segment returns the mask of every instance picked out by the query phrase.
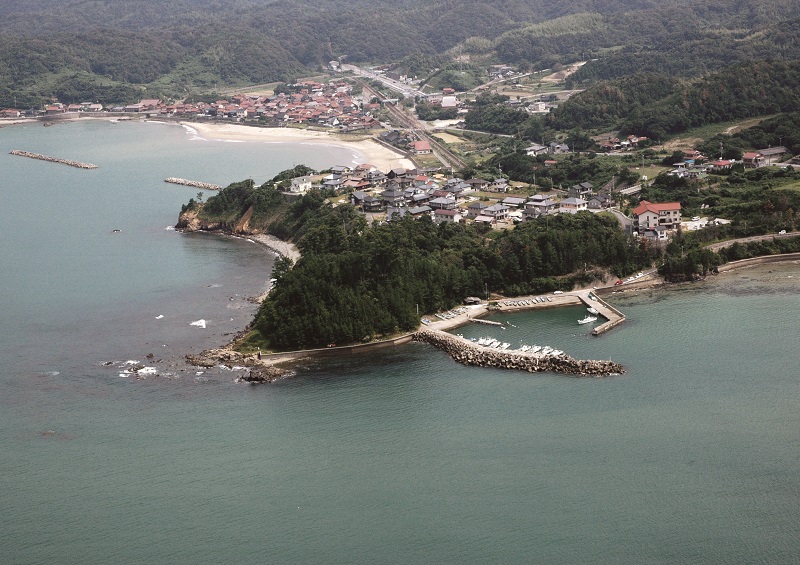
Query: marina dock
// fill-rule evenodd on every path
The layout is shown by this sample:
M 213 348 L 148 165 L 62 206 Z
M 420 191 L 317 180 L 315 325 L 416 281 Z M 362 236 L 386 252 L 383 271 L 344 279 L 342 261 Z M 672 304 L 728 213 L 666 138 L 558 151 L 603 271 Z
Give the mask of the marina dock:
M 586 306 L 596 309 L 599 314 L 608 320 L 592 330 L 592 335 L 598 336 L 623 323 L 626 319 L 624 314 L 603 300 L 594 291 L 578 291 L 575 293 Z

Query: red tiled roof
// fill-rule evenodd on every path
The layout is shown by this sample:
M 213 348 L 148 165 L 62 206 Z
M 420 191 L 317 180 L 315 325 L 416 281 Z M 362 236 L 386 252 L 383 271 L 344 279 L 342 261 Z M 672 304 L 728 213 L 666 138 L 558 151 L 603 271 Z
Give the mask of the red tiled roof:
M 649 211 L 655 213 L 667 211 L 680 210 L 681 207 L 679 202 L 657 203 L 652 203 L 644 200 L 633 210 L 633 214 L 637 216 Z

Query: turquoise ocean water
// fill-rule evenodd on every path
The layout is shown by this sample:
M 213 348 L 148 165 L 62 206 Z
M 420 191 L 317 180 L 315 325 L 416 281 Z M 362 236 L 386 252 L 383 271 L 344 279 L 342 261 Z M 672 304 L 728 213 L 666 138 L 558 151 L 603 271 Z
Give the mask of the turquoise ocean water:
M 612 358 L 628 368 L 622 377 L 587 379 L 463 367 L 423 344 L 409 344 L 383 353 L 303 363 L 295 379 L 258 387 L 233 383 L 237 373 L 214 368 L 199 375 L 179 362 L 182 355 L 224 342 L 250 320 L 256 308 L 245 299 L 264 289 L 272 257 L 250 242 L 172 232 L 180 206 L 197 191 L 162 183 L 170 175 L 223 184 L 249 177 L 259 182 L 298 162 L 320 167 L 358 160 L 346 150 L 201 141 L 175 125 L 91 123 L 0 128 L 0 563 L 789 563 L 800 555 L 800 374 L 798 363 L 800 264 L 788 263 L 730 273 L 696 285 L 610 298 L 630 319 L 623 326 L 597 339 L 575 321 L 584 314 L 578 307 L 502 316 L 506 331 L 470 325 L 457 330 L 467 336 L 493 335 L 506 342 L 550 344 L 580 358 Z M 14 148 L 100 164 L 94 172 L 7 155 Z M 149 352 L 162 375 L 141 380 L 119 377 L 127 359 L 146 361 Z M 200 318 L 209 321 L 206 330 L 188 324 Z

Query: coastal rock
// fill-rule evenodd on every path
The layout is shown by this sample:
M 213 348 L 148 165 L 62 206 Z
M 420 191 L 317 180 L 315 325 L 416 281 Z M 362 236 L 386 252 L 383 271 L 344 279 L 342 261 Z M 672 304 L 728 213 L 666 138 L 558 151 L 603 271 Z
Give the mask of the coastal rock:
M 266 367 L 261 367 L 253 368 L 247 376 L 243 376 L 238 380 L 241 382 L 246 382 L 254 384 L 258 384 L 271 383 L 275 381 L 291 375 L 291 372 L 271 366 Z

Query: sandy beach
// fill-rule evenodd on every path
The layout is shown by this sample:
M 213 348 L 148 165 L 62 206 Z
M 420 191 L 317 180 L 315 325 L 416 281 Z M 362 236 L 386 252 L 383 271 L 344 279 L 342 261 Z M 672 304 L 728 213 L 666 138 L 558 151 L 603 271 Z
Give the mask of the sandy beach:
M 414 168 L 414 164 L 400 153 L 391 150 L 370 139 L 365 139 L 358 141 L 352 141 L 330 132 L 304 130 L 293 128 L 268 128 L 248 126 L 239 124 L 228 124 L 188 122 L 180 124 L 196 131 L 198 136 L 206 139 L 232 141 L 255 141 L 269 143 L 295 143 L 346 147 L 353 150 L 363 157 L 363 163 L 368 163 L 385 172 L 395 168 Z

